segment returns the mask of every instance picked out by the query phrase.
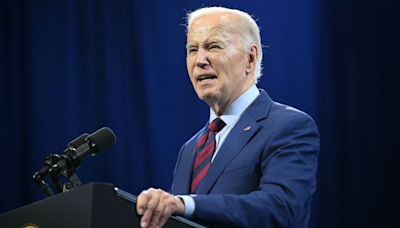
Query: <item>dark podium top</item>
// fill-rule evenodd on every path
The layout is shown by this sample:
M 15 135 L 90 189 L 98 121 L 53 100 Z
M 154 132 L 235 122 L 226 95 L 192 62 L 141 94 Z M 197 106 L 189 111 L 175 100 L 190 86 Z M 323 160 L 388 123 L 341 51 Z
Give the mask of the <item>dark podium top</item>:
M 91 183 L 86 185 L 65 193 L 59 194 L 53 196 L 5 213 L 0 216 L 0 227 L 24 227 L 28 225 L 35 225 L 41 228 L 56 227 L 60 228 L 85 227 L 89 228 L 94 227 L 98 228 L 105 227 L 130 227 L 140 227 L 140 217 L 136 212 L 136 197 L 128 193 L 116 188 L 111 184 L 97 183 Z M 167 222 L 164 227 L 178 228 L 199 227 L 204 227 L 200 225 L 178 216 L 172 216 Z

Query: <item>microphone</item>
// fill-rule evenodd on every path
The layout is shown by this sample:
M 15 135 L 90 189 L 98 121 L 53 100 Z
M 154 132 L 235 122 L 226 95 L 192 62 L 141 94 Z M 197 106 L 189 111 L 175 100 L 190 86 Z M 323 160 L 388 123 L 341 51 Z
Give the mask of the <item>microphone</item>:
M 34 174 L 34 179 L 36 179 L 39 177 L 43 177 L 47 175 L 48 175 L 49 169 L 52 166 L 60 160 L 60 155 L 56 154 L 52 154 L 48 156 L 47 156 L 45 161 L 44 162 L 44 166 L 38 171 Z M 82 144 L 86 142 L 86 138 L 90 135 L 87 133 L 85 133 L 68 143 L 68 147 L 63 151 L 63 154 L 68 153 L 69 150 L 73 150 L 75 147 L 75 149 L 82 145 Z
M 67 149 L 71 147 L 73 148 L 77 148 L 83 144 L 84 142 L 85 144 L 86 138 L 90 135 L 87 133 L 85 133 L 75 139 L 68 143 L 68 147 Z
M 114 133 L 111 129 L 107 127 L 103 127 L 92 134 L 87 136 L 84 141 L 79 147 L 76 148 L 72 147 L 75 149 L 71 154 L 71 159 L 75 162 L 79 162 L 88 155 L 90 154 L 94 156 L 107 149 L 113 145 L 116 141 L 116 137 Z M 76 139 L 70 144 L 75 145 L 81 143 L 81 139 Z
M 44 182 L 43 178 L 48 175 L 50 174 L 50 175 L 52 179 L 55 184 L 55 186 L 58 191 L 62 191 L 62 187 L 59 182 L 56 174 L 54 173 L 49 173 L 50 168 L 55 164 L 60 161 L 61 157 L 60 155 L 56 154 L 51 154 L 46 157 L 46 158 L 44 162 L 44 166 L 34 173 L 32 177 L 35 183 L 48 195 L 54 195 L 50 187 Z M 68 147 L 63 151 L 64 155 L 68 151 L 74 149 L 72 148 L 77 148 L 82 145 L 85 141 L 89 134 L 85 133 L 68 143 Z
M 42 179 L 49 174 L 56 188 L 60 193 L 63 189 L 63 187 L 59 181 L 58 177 L 60 174 L 69 179 L 75 187 L 80 184 L 79 178 L 75 175 L 75 170 L 79 167 L 81 160 L 90 155 L 94 156 L 111 147 L 116 141 L 116 137 L 113 131 L 109 127 L 104 127 L 89 135 L 90 134 L 85 133 L 68 143 L 67 148 L 60 154 L 52 154 L 46 157 L 43 167 L 33 175 L 33 181 L 48 195 L 54 195 L 48 184 Z
M 116 141 L 116 137 L 114 133 L 111 129 L 107 127 L 103 127 L 90 135 L 86 136 L 85 133 L 76 139 L 69 143 L 69 147 L 59 156 L 63 157 L 55 164 L 50 167 L 49 172 L 57 173 L 61 171 L 68 172 L 72 172 L 79 167 L 81 160 L 89 155 L 95 156 L 96 155 L 112 146 Z

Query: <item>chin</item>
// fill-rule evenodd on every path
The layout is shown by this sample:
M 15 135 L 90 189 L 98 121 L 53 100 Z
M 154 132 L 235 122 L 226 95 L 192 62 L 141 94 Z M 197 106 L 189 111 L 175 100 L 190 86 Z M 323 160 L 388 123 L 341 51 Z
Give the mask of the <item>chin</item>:
M 214 93 L 201 93 L 203 94 L 198 94 L 199 98 L 204 101 L 208 103 L 219 99 L 217 99 L 218 96 Z
M 220 92 L 218 88 L 216 87 L 215 87 L 201 88 L 201 87 L 196 90 L 196 92 L 197 94 L 200 99 L 206 101 L 210 101 L 214 100 L 218 98 L 220 94 L 219 92 Z

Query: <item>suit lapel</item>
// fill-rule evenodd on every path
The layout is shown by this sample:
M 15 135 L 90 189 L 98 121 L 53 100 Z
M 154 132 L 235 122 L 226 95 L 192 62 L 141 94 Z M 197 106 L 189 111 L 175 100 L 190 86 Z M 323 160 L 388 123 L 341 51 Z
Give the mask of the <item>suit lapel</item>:
M 199 194 L 208 194 L 217 180 L 224 170 L 229 164 L 242 150 L 257 132 L 260 127 L 258 121 L 267 117 L 272 103 L 272 101 L 265 91 L 261 90 L 261 94 L 257 98 L 242 115 L 241 117 L 229 134 L 225 140 L 208 171 L 206 175 L 198 186 L 196 193 Z M 193 165 L 193 158 L 191 163 Z
M 182 153 L 179 164 L 179 170 L 176 171 L 177 176 L 175 177 L 173 191 L 174 194 L 189 194 L 190 192 L 191 178 L 193 165 L 195 154 L 194 148 L 198 139 L 198 138 L 201 134 L 202 131 L 203 133 L 204 128 L 198 132 L 187 144 Z

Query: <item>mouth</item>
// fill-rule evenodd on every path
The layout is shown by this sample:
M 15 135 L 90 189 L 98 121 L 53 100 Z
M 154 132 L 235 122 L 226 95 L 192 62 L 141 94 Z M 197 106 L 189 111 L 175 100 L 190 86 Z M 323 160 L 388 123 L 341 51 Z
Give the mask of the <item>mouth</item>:
M 206 75 L 201 75 L 197 77 L 197 80 L 201 82 L 201 81 L 210 80 L 216 79 L 218 78 L 214 75 L 210 74 L 204 74 Z

